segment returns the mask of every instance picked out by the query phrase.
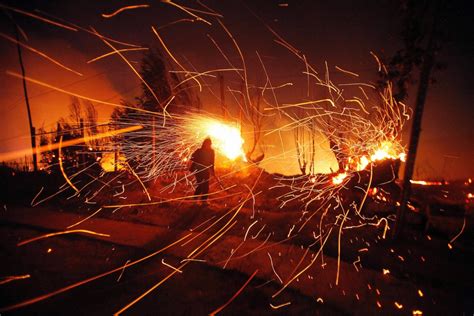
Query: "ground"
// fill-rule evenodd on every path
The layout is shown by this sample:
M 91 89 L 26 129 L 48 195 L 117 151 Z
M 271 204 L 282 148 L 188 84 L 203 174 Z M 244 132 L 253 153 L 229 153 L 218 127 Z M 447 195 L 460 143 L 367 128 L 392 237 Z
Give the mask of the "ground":
M 0 219 L 2 263 L 2 277 L 30 275 L 30 277 L 0 284 L 1 309 L 47 294 L 115 269 L 114 273 L 29 305 L 10 310 L 11 314 L 107 314 L 117 312 L 158 283 L 164 281 L 142 299 L 126 310 L 126 314 L 206 315 L 222 306 L 238 293 L 235 299 L 219 313 L 225 315 L 241 314 L 352 315 L 380 314 L 469 315 L 474 311 L 474 287 L 472 222 L 469 216 L 459 217 L 455 207 L 440 207 L 435 194 L 416 189 L 414 203 L 426 205 L 428 200 L 433 201 L 429 215 L 413 212 L 409 217 L 403 235 L 394 242 L 384 230 L 385 225 L 361 225 L 352 213 L 347 216 L 345 229 L 338 235 L 339 224 L 327 222 L 321 228 L 326 231 L 335 230 L 327 238 L 314 240 L 319 231 L 320 213 L 309 218 L 295 202 L 280 208 L 278 199 L 283 189 L 268 190 L 274 177 L 253 169 L 245 174 L 221 179 L 227 190 L 220 192 L 217 183 L 210 188 L 217 193 L 206 208 L 193 201 L 176 199 L 187 192 L 184 186 L 163 190 L 172 180 L 163 179 L 148 188 L 154 204 L 145 206 L 107 207 L 116 204 L 149 202 L 139 186 L 129 186 L 120 196 L 121 186 L 105 190 L 95 200 L 96 204 L 86 203 L 69 191 L 33 208 L 24 199 L 5 202 L 5 209 Z M 93 217 L 70 229 L 80 229 L 111 235 L 107 237 L 85 233 L 56 236 L 17 246 L 19 242 L 49 233 L 61 231 L 95 213 Z M 163 252 L 132 266 L 121 269 L 126 263 L 142 258 L 163 248 Z M 239 187 L 232 187 L 232 183 L 252 188 L 255 195 L 239 194 Z M 17 194 L 34 197 L 38 191 L 31 187 Z M 452 237 L 460 232 L 464 218 L 468 220 L 461 235 L 451 244 Z M 369 205 L 371 215 L 384 205 Z M 255 275 L 242 291 L 237 292 L 256 271 Z M 445 186 L 432 190 L 446 194 Z M 416 207 L 417 212 L 426 212 L 422 207 Z M 48 179 L 50 186 L 59 185 Z

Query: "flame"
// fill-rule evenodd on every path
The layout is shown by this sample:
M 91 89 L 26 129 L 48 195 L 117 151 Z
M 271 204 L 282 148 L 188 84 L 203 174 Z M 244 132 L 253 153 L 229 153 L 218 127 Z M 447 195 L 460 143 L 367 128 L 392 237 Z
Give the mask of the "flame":
M 199 139 L 203 136 L 210 137 L 212 141 L 212 147 L 221 154 L 231 160 L 235 160 L 240 157 L 242 160 L 246 161 L 245 153 L 243 149 L 244 139 L 241 137 L 240 126 L 233 124 L 223 122 L 212 118 L 200 118 L 194 122 L 192 127 L 197 133 Z
M 416 180 L 410 180 L 410 183 L 415 184 L 426 186 L 439 186 L 443 185 L 443 183 L 438 181 L 434 181 Z
M 397 150 L 397 147 L 394 142 L 386 141 L 380 143 L 372 153 L 369 157 L 366 155 L 361 156 L 358 161 L 350 158 L 350 162 L 354 165 L 356 171 L 360 171 L 365 169 L 371 162 L 379 161 L 387 159 L 399 159 L 404 162 L 406 159 L 406 154 L 403 152 L 399 153 L 399 150 Z
M 337 185 L 342 183 L 347 176 L 348 174 L 344 172 L 345 173 L 340 173 L 333 177 L 332 180 L 333 184 Z
M 116 170 L 121 170 L 125 169 L 125 164 L 126 158 L 122 155 L 118 154 L 117 161 L 116 163 L 115 160 L 115 154 L 113 153 L 103 153 L 102 157 L 99 161 L 100 165 L 105 172 L 113 172 Z

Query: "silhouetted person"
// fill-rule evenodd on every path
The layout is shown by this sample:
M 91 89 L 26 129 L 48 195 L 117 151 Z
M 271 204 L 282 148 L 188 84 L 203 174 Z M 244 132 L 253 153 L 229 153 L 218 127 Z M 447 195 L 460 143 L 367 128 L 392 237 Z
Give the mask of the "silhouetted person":
M 214 151 L 212 148 L 212 143 L 210 138 L 206 138 L 203 142 L 201 148 L 197 149 L 191 156 L 191 162 L 190 171 L 195 173 L 197 185 L 195 192 L 196 198 L 201 198 L 202 202 L 206 203 L 208 197 L 209 187 L 209 179 L 211 175 L 214 175 L 214 164 L 215 156 Z

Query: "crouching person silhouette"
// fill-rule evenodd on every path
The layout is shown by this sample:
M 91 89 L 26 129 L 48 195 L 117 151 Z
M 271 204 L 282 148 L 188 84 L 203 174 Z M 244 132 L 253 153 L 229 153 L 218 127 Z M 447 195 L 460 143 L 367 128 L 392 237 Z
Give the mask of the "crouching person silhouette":
M 207 201 L 209 190 L 209 179 L 211 175 L 214 176 L 214 168 L 215 154 L 212 148 L 212 142 L 210 138 L 206 138 L 203 142 L 201 148 L 197 149 L 192 155 L 190 161 L 191 162 L 190 171 L 195 174 L 197 186 L 195 192 L 195 198 L 202 201 L 202 205 L 207 205 Z

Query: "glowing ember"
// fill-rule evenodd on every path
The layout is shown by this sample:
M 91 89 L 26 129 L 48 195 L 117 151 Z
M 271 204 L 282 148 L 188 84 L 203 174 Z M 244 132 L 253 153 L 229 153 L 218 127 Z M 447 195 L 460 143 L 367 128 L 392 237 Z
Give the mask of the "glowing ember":
M 340 173 L 338 174 L 334 177 L 332 179 L 333 184 L 336 184 L 337 185 L 342 183 L 347 176 L 347 173 L 343 172 L 345 173 Z
M 244 141 L 241 135 L 239 126 L 227 123 L 206 117 L 204 117 L 193 121 L 191 128 L 193 130 L 198 134 L 198 138 L 210 137 L 212 141 L 212 145 L 215 150 L 229 159 L 234 160 L 240 157 L 246 162 L 245 152 L 244 154 L 243 147 Z
M 434 181 L 415 180 L 410 180 L 410 183 L 415 184 L 426 186 L 439 186 L 444 184 L 442 182 Z

